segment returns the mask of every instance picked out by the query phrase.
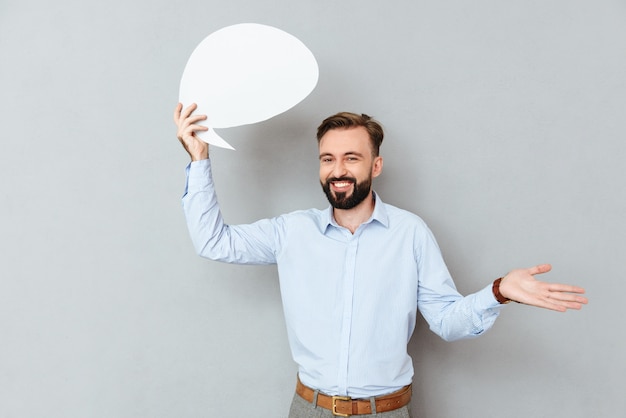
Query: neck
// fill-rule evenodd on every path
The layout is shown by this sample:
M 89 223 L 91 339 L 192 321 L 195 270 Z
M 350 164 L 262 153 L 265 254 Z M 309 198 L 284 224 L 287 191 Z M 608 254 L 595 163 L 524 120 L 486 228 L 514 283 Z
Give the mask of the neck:
M 368 220 L 371 216 L 374 210 L 375 202 L 373 194 L 370 189 L 369 198 L 364 199 L 363 201 L 356 206 L 350 209 L 341 209 L 333 208 L 333 215 L 335 220 L 339 225 L 348 229 L 353 235 L 360 225 Z

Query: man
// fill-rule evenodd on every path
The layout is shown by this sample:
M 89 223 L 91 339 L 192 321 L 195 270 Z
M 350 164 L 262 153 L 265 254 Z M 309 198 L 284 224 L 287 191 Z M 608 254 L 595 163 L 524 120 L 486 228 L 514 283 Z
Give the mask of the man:
M 290 348 L 300 371 L 289 417 L 368 416 L 372 414 L 385 418 L 408 417 L 413 372 L 412 361 L 407 352 L 407 343 L 414 329 L 418 308 L 434 332 L 447 340 L 475 337 L 492 327 L 502 305 L 510 300 L 558 311 L 581 308 L 587 301 L 581 287 L 540 282 L 533 275 L 550 271 L 549 264 L 514 270 L 475 293 L 464 297 L 458 293 L 431 232 L 420 218 L 413 214 L 384 203 L 372 188 L 372 180 L 383 172 L 383 159 L 378 153 L 384 134 L 381 126 L 367 115 L 341 113 L 325 119 L 318 129 L 320 183 L 331 205 L 325 212 L 315 209 L 299 211 L 245 225 L 226 225 L 222 218 L 214 190 L 207 144 L 197 138 L 195 132 L 207 130 L 198 124 L 206 116 L 193 114 L 195 104 L 185 109 L 179 103 L 173 116 L 178 128 L 177 136 L 191 158 L 183 204 L 188 225 L 195 248 L 201 256 L 230 263 L 277 264 Z

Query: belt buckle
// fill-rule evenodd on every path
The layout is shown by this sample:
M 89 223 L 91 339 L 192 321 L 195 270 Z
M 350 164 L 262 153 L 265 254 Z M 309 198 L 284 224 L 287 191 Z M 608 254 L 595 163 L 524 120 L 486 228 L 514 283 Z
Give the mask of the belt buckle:
M 337 406 L 336 402 L 339 400 L 340 401 L 349 401 L 353 400 L 349 397 L 345 396 L 332 396 L 332 407 L 331 411 L 334 416 L 348 417 L 352 414 L 347 414 L 341 413 L 337 411 Z

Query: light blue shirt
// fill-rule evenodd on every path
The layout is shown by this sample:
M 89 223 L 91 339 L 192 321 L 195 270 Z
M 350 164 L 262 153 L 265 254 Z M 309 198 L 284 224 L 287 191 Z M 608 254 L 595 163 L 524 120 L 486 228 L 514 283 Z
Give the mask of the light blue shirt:
M 213 184 L 210 159 L 191 163 L 187 170 L 187 182 L 183 203 L 189 231 L 198 254 L 209 259 L 238 264 L 277 264 L 281 293 L 289 343 L 302 382 L 327 394 L 364 398 L 392 392 L 411 383 L 413 374 L 412 360 L 407 352 L 407 344 L 414 330 L 418 308 L 432 330 L 447 341 L 478 336 L 491 327 L 498 316 L 501 306 L 494 298 L 490 285 L 478 292 L 464 297 L 458 293 L 432 233 L 419 216 L 384 203 L 375 193 L 375 208 L 371 218 L 353 233 L 335 223 L 331 206 L 325 210 L 313 209 L 298 211 L 244 225 L 227 225 L 222 218 Z

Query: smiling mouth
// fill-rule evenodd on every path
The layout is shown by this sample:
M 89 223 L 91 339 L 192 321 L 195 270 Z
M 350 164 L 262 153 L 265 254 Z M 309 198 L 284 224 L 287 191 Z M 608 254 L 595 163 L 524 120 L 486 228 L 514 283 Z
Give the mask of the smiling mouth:
M 330 180 L 329 182 L 332 187 L 333 191 L 337 193 L 346 193 L 351 187 L 354 183 L 354 181 L 347 179 L 337 179 L 335 180 Z
M 332 182 L 332 185 L 336 188 L 345 188 L 350 186 L 351 184 L 352 186 L 352 182 L 344 181 L 340 181 L 342 182 Z

